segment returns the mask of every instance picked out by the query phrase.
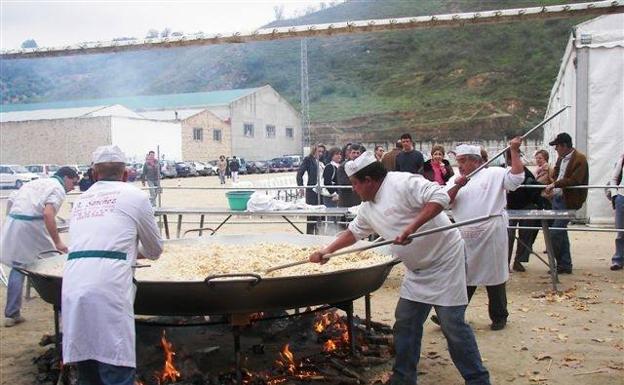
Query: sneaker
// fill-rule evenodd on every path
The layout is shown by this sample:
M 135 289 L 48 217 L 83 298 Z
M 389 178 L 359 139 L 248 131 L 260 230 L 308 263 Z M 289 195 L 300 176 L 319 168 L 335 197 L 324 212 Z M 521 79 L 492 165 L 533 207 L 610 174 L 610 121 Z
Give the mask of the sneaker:
M 612 271 L 622 270 L 624 266 L 619 264 L 612 264 L 610 268 L 611 272 Z
M 435 314 L 431 316 L 430 319 L 434 324 L 439 325 L 440 325 L 440 322 L 438 317 Z
M 13 318 L 11 317 L 6 317 L 4 322 L 4 326 L 7 327 L 12 327 L 16 325 L 25 321 L 25 318 L 21 316 L 18 316 Z
M 519 262 L 514 260 L 512 267 L 512 270 L 518 272 L 525 272 L 526 270 L 523 265 Z
M 506 324 L 506 320 L 499 320 L 495 321 L 492 321 L 494 322 L 490 325 L 490 329 L 494 331 L 501 330 L 505 328 Z

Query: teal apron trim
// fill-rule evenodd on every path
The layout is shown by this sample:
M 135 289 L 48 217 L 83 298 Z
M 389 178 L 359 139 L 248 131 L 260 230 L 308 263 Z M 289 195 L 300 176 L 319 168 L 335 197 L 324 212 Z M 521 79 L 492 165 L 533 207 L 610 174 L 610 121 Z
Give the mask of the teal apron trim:
M 100 258 L 118 260 L 126 260 L 127 253 L 115 251 L 97 250 L 82 250 L 84 251 L 70 252 L 67 259 L 69 260 L 85 258 Z
M 62 185 L 64 189 L 65 188 L 65 184 L 63 179 L 59 176 L 58 175 L 54 175 L 50 178 L 53 178 L 57 180 L 61 185 L 61 187 Z
M 19 214 L 12 214 L 12 213 L 8 215 L 10 217 L 17 220 L 29 221 L 38 220 L 42 220 L 43 218 L 43 216 L 35 216 Z

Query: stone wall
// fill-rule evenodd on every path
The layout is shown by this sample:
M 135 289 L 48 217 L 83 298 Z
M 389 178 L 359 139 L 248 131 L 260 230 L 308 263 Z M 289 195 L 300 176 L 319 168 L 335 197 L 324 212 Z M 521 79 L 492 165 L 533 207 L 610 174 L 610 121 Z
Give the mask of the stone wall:
M 25 165 L 37 163 L 49 163 L 61 165 L 72 164 L 90 164 L 92 153 L 98 146 L 111 144 L 111 117 L 89 117 L 87 118 L 76 118 L 45 120 L 39 120 L 3 123 L 0 132 L 0 162 L 4 164 L 18 164 Z
M 232 156 L 232 142 L 230 125 L 219 118 L 208 110 L 205 110 L 182 121 L 182 154 L 183 160 L 194 161 L 210 161 L 217 160 L 220 155 Z M 202 129 L 203 138 L 200 140 L 194 140 L 194 128 Z M 215 130 L 221 130 L 221 141 L 214 140 L 214 134 Z

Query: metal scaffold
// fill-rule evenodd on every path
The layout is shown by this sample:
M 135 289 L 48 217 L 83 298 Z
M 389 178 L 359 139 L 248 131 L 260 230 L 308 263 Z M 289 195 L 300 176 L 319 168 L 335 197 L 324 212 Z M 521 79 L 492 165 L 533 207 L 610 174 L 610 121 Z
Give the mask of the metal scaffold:
M 486 24 L 494 24 L 543 19 L 564 18 L 624 12 L 624 0 L 606 0 L 592 2 L 474 12 L 433 15 L 411 17 L 367 20 L 261 29 L 245 33 L 239 32 L 228 34 L 210 34 L 198 33 L 172 37 L 137 39 L 122 41 L 112 41 L 81 43 L 58 47 L 47 47 L 7 50 L 0 51 L 0 59 L 16 59 L 118 52 L 193 46 L 241 43 L 287 39 L 300 39 L 308 37 L 324 37 L 362 33 L 381 32 L 397 30 L 444 28 Z

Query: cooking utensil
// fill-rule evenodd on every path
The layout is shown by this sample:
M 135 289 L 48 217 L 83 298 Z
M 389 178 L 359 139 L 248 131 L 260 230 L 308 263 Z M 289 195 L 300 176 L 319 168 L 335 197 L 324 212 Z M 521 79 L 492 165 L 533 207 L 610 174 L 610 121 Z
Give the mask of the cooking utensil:
M 411 234 L 406 238 L 411 240 L 412 239 L 462 226 L 484 221 L 499 215 L 490 215 L 486 216 L 483 216 L 460 222 L 457 222 L 446 226 L 442 226 L 435 228 Z M 373 242 L 369 245 L 361 247 L 352 248 L 345 250 L 325 255 L 323 259 L 328 260 L 334 257 L 363 251 L 383 246 L 389 245 L 394 243 L 394 240 L 384 240 L 386 241 Z M 279 270 L 311 262 L 307 259 L 277 266 L 270 268 L 265 271 L 266 274 Z

